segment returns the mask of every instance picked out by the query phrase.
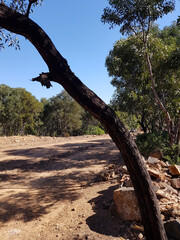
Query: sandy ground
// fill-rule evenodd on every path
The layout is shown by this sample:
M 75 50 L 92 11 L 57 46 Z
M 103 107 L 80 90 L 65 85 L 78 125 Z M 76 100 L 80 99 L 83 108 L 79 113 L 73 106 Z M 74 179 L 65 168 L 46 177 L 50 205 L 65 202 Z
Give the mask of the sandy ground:
M 64 138 L 38 137 L 31 136 L 21 137 L 0 137 L 0 144 L 0 240 L 37 240 L 41 239 L 48 240 L 95 239 L 121 239 L 120 236 L 126 237 L 127 232 L 126 225 L 110 213 L 109 207 L 112 201 L 112 195 L 114 190 L 118 188 L 117 180 L 105 182 L 98 181 L 98 173 L 111 163 L 122 164 L 122 160 L 116 147 L 107 134 L 102 136 L 87 136 Z

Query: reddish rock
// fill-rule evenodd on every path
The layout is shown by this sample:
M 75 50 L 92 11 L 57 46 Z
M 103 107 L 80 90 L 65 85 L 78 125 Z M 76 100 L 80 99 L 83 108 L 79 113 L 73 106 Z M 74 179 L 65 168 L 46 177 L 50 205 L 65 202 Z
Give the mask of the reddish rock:
M 151 176 L 155 178 L 157 178 L 161 180 L 161 181 L 165 181 L 165 175 L 164 174 L 159 172 L 159 171 L 152 169 L 148 169 L 148 171 L 150 175 Z
M 157 149 L 157 150 L 154 151 L 150 153 L 150 157 L 156 158 L 160 160 L 164 158 L 163 157 L 162 151 Z
M 180 166 L 178 165 L 172 165 L 170 167 L 169 165 L 169 170 L 173 176 L 174 175 L 180 176 Z

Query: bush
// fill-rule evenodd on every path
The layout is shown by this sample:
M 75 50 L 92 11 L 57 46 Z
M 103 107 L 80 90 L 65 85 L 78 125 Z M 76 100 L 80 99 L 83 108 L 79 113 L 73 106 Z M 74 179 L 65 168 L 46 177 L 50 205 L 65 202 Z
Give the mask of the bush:
M 170 163 L 179 164 L 180 164 L 179 147 L 176 143 L 172 147 L 169 145 L 169 141 L 167 132 L 160 133 L 158 132 L 153 132 L 151 133 L 145 133 L 137 135 L 137 137 L 136 142 L 141 153 L 144 157 L 148 158 L 148 157 L 150 153 L 151 152 L 158 149 L 162 151 L 164 158 L 164 160 L 168 160 Z
M 103 130 L 98 126 L 93 126 L 89 125 L 87 130 L 86 133 L 88 135 L 101 135 L 105 134 L 104 130 Z

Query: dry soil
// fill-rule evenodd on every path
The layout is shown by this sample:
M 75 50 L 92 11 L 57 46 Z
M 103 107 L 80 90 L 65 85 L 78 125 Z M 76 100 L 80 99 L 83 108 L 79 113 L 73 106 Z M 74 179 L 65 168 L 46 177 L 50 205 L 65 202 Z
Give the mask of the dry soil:
M 120 236 L 126 236 L 127 230 L 120 220 L 111 214 L 109 208 L 111 204 L 113 191 L 118 187 L 117 181 L 113 180 L 106 182 L 99 181 L 98 173 L 111 163 L 122 164 L 122 160 L 118 150 L 107 134 L 102 136 L 87 136 L 64 138 L 38 137 L 31 136 L 19 137 L 0 137 L 0 236 L 0 240 L 53 240 L 90 239 L 101 240 L 121 239 Z

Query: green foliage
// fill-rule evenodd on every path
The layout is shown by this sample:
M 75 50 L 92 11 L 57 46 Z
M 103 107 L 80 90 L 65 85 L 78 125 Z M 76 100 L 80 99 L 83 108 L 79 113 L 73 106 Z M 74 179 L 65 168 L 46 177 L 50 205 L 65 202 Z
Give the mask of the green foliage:
M 172 163 L 176 164 L 180 164 L 179 146 L 176 144 L 175 143 L 172 147 L 169 145 L 169 141 L 167 132 L 151 132 L 153 133 L 139 134 L 137 137 L 136 142 L 139 149 L 142 155 L 148 158 L 149 154 L 155 150 L 157 150 L 157 149 L 162 151 L 164 158 L 164 160 L 168 160 L 172 165 Z
M 37 1 L 33 0 L 3 0 L 5 4 L 5 5 L 9 7 L 17 12 L 18 12 L 25 15 L 27 11 L 29 3 L 30 2 L 35 2 L 31 5 L 34 7 L 42 4 L 43 0 L 35 0 Z
M 88 135 L 101 135 L 105 134 L 104 130 L 103 130 L 98 126 L 89 125 L 87 130 L 86 133 Z
M 98 135 L 105 134 L 97 120 L 92 117 L 89 113 L 85 111 L 68 95 L 66 91 L 62 91 L 61 93 L 56 96 L 49 99 L 42 98 L 40 102 L 28 92 L 24 89 L 20 88 L 11 88 L 5 85 L 0 85 L 0 135 L 25 135 L 30 134 L 37 135 L 60 136 L 68 137 L 71 135 L 76 135 L 89 134 Z
M 104 130 L 101 134 L 99 134 L 103 128 L 99 122 L 88 112 L 84 110 L 82 110 L 82 124 L 81 129 L 79 133 L 83 135 L 85 134 L 86 135 L 99 135 L 104 134 Z
M 115 110 L 122 111 L 135 115 L 144 132 L 151 131 L 161 131 L 166 127 L 164 114 L 159 109 L 152 93 L 149 72 L 146 64 L 141 57 L 143 56 L 142 43 L 139 38 L 130 35 L 127 39 L 123 39 L 116 42 L 113 49 L 110 52 L 106 60 L 106 65 L 109 75 L 113 77 L 112 84 L 116 89 L 111 104 Z M 148 45 L 151 52 L 151 61 L 154 72 L 154 78 L 157 83 L 156 90 L 161 100 L 170 114 L 177 128 L 179 115 L 179 110 L 180 96 L 179 92 L 180 84 L 179 80 L 180 76 L 180 59 L 177 54 L 179 47 L 179 41 L 180 31 L 174 22 L 172 25 L 161 30 L 156 26 L 153 27 L 150 32 Z M 172 61 L 176 57 L 176 61 Z
M 37 1 L 29 0 L 3 0 L 4 4 L 9 7 L 15 11 L 20 13 L 24 15 L 27 13 L 27 9 L 28 9 L 29 2 L 34 2 L 31 7 L 30 12 L 31 13 L 33 12 L 33 8 L 39 5 L 42 5 L 43 0 L 35 0 Z M 0 50 L 4 48 L 6 46 L 10 47 L 11 46 L 15 48 L 16 50 L 20 50 L 20 46 L 18 38 L 12 33 L 4 29 L 0 28 Z
M 63 91 L 55 97 L 53 97 L 46 101 L 45 99 L 41 101 L 44 102 L 44 109 L 42 119 L 44 123 L 42 132 L 44 134 L 42 135 L 60 136 L 64 136 L 68 134 L 71 135 L 76 135 L 76 134 L 81 127 L 82 123 L 81 117 L 82 109 L 67 93 L 66 91 Z
M 102 16 L 102 22 L 110 24 L 111 29 L 112 28 L 117 25 L 118 26 L 120 26 L 120 32 L 123 34 L 129 34 L 137 32 L 142 31 L 142 27 L 147 33 L 149 29 L 149 23 L 155 21 L 159 18 L 168 13 L 174 10 L 175 6 L 175 4 L 174 6 L 175 1 L 165 0 L 151 1 L 153 0 L 131 0 L 133 1 L 125 0 L 108 0 L 108 2 L 110 6 L 105 8 L 104 10 L 104 14 Z
M 128 130 L 135 129 L 137 129 L 139 127 L 138 120 L 135 116 L 136 115 L 129 114 L 126 112 L 124 112 L 116 111 L 116 113 L 124 124 Z
M 36 132 L 35 129 L 38 129 L 39 124 L 41 123 L 36 121 L 38 119 L 39 115 L 42 110 L 42 105 L 37 99 L 24 89 L 20 88 L 11 88 L 5 85 L 0 85 L 0 118 L 1 134 L 4 135 L 10 135 L 27 134 L 32 134 Z

